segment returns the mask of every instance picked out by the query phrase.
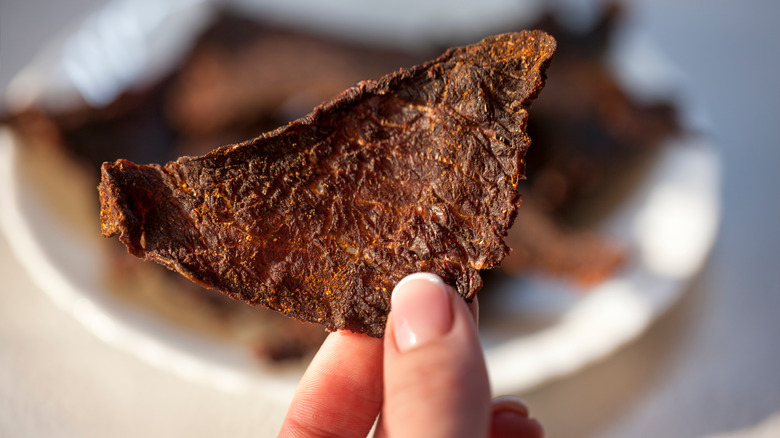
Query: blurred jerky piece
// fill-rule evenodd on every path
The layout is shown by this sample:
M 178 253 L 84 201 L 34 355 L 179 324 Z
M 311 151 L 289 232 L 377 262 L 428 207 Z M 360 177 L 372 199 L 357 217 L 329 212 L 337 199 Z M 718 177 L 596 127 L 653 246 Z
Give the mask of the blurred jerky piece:
M 402 67 L 406 67 L 428 60 L 407 53 L 376 47 L 367 48 L 356 43 L 257 22 L 247 18 L 223 13 L 215 21 L 214 25 L 200 37 L 190 55 L 183 62 L 166 95 L 166 114 L 172 125 L 186 139 L 208 139 L 227 132 L 242 135 L 231 143 L 277 127 L 305 115 L 313 108 L 361 80 L 377 78 Z M 214 147 L 211 142 L 204 154 Z
M 34 104 L 20 111 L 4 115 L 0 122 L 7 123 L 27 138 L 46 145 L 83 165 L 91 167 L 91 176 L 105 161 L 123 157 L 136 161 L 149 162 L 169 160 L 176 134 L 162 115 L 163 92 L 169 82 L 165 79 L 147 89 L 126 91 L 105 107 L 93 108 L 82 102 L 75 103 L 72 107 L 54 112 L 48 111 Z
M 572 230 L 560 225 L 537 205 L 532 197 L 524 197 L 523 206 L 519 209 L 515 224 L 507 235 L 506 242 L 512 250 L 502 263 L 501 270 L 507 273 L 541 272 L 559 278 L 568 278 L 583 286 L 596 284 L 606 279 L 626 261 L 626 255 L 624 249 L 601 234 L 591 229 Z
M 137 165 L 126 160 L 103 164 L 100 190 L 102 230 L 105 237 L 117 234 L 132 254 L 161 263 L 196 282 L 251 304 L 260 304 L 299 319 L 320 323 L 330 330 L 345 329 L 382 337 L 393 285 L 410 272 L 427 271 L 437 273 L 469 301 L 482 284 L 478 271 L 498 265 L 508 251 L 503 239 L 515 217 L 519 203 L 516 187 L 524 172 L 522 158 L 531 140 L 524 132 L 528 108 L 544 84 L 544 74 L 555 48 L 555 41 L 545 33 L 536 31 L 498 35 L 468 47 L 452 49 L 436 60 L 371 81 L 362 82 L 300 120 L 248 142 L 224 147 L 202 157 L 184 157 L 164 165 Z
M 63 147 L 78 160 L 99 169 L 103 162 L 124 158 L 136 162 L 165 162 L 183 155 L 198 155 L 210 151 L 214 146 L 238 142 L 276 128 L 306 114 L 314 107 L 363 79 L 380 77 L 389 72 L 428 60 L 429 56 L 367 46 L 310 31 L 253 20 L 225 10 L 217 10 L 211 25 L 197 38 L 177 69 L 155 83 L 145 87 L 130 87 L 105 107 L 94 108 L 81 101 L 66 109 L 53 112 L 34 106 L 19 112 L 9 113 L 0 108 L 0 122 L 9 124 L 33 137 L 54 133 L 58 137 L 51 143 L 56 147 Z M 42 123 L 54 129 L 40 130 Z
M 521 183 L 519 190 L 523 195 L 524 205 L 507 238 L 507 243 L 513 250 L 502 264 L 502 270 L 513 273 L 541 272 L 591 285 L 610 276 L 627 258 L 626 249 L 593 230 L 591 223 L 582 218 L 593 215 L 593 205 L 610 205 L 602 200 L 606 196 L 616 196 L 616 185 L 627 184 L 662 144 L 665 139 L 681 131 L 674 107 L 667 101 L 648 102 L 639 100 L 627 93 L 619 84 L 606 57 L 622 12 L 618 5 L 607 6 L 600 19 L 589 29 L 573 29 L 561 24 L 550 15 L 536 25 L 556 38 L 558 45 L 555 61 L 547 71 L 549 79 L 544 92 L 535 104 L 527 129 L 536 144 L 544 146 L 531 148 L 526 157 L 529 178 Z
M 590 29 L 575 30 L 561 24 L 550 15 L 536 25 L 558 40 L 556 60 L 547 72 L 549 80 L 544 93 L 535 105 L 528 127 L 528 134 L 544 148 L 532 148 L 525 159 L 528 164 L 528 180 L 521 185 L 521 193 L 533 196 L 540 208 L 563 217 L 567 216 L 612 182 L 616 174 L 631 168 L 633 161 L 658 147 L 662 141 L 680 130 L 675 109 L 669 101 L 647 102 L 641 101 L 627 93 L 620 85 L 607 58 L 617 23 L 623 15 L 620 5 L 611 5 L 606 8 L 601 17 Z

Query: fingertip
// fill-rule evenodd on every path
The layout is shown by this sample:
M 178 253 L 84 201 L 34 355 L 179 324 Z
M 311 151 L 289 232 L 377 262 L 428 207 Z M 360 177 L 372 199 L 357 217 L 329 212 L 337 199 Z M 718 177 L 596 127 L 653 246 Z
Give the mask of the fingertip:
M 530 417 L 529 409 L 522 401 L 515 397 L 502 397 L 494 400 L 492 405 L 490 423 L 490 438 L 544 438 L 544 430 L 540 423 L 535 419 Z
M 433 273 L 427 272 L 418 272 L 406 276 L 397 283 L 392 293 L 394 296 L 399 290 L 403 290 L 408 288 L 409 283 L 418 282 L 429 283 L 434 286 L 443 289 L 449 288 L 449 286 L 445 283 L 441 277 Z
M 388 325 L 393 334 L 393 340 L 398 351 L 403 352 L 418 347 L 441 337 L 451 330 L 453 318 L 452 306 L 453 296 L 451 288 L 444 283 L 440 277 L 431 273 L 417 273 L 408 276 L 401 280 L 395 287 L 391 296 L 391 305 L 392 323 Z
M 410 436 L 423 430 L 429 431 L 431 436 L 482 436 L 488 428 L 490 393 L 487 373 L 471 307 L 440 279 L 426 274 L 416 274 L 408 279 L 402 280 L 394 291 L 385 342 L 385 400 L 383 413 L 389 435 Z M 408 339 L 412 334 L 417 338 L 412 347 Z
M 491 421 L 490 438 L 544 438 L 544 431 L 540 423 L 536 420 L 532 418 L 526 418 L 504 411 L 495 413 L 491 417 Z

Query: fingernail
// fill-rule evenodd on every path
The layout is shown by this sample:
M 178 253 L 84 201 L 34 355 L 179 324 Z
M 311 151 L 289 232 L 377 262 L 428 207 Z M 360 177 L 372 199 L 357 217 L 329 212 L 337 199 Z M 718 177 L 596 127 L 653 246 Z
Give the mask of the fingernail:
M 416 273 L 406 277 L 397 284 L 391 296 L 391 307 L 393 332 L 398 350 L 403 352 L 419 346 L 444 335 L 452 328 L 452 294 L 449 288 L 438 275 L 427 273 Z
M 492 402 L 492 412 L 503 411 L 511 411 L 525 417 L 529 417 L 529 409 L 521 399 L 513 396 L 503 396 L 495 398 Z
M 528 408 L 521 400 L 515 397 L 502 397 L 494 400 L 491 415 L 490 438 L 518 437 L 519 436 L 531 438 L 542 438 L 544 435 L 544 431 L 540 423 L 536 420 L 530 417 Z

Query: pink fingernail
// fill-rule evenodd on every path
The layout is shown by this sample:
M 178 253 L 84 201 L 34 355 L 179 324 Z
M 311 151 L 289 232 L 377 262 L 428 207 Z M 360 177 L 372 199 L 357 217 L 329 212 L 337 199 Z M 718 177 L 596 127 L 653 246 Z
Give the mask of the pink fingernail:
M 417 347 L 442 336 L 451 330 L 452 323 L 452 291 L 437 275 L 429 273 L 416 273 L 406 277 L 399 282 L 393 291 L 391 299 L 391 308 L 393 323 L 393 332 L 398 350 L 402 352 Z

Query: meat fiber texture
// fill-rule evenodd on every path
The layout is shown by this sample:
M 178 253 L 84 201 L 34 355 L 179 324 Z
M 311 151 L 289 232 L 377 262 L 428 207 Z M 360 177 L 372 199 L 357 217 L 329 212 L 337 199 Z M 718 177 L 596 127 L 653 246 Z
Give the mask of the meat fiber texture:
M 372 81 L 363 81 L 297 121 L 244 143 L 225 146 L 199 157 L 183 157 L 163 165 L 139 165 L 123 159 L 101 166 L 100 217 L 103 236 L 117 235 L 133 255 L 163 264 L 197 283 L 252 305 L 262 305 L 302 320 L 320 323 L 330 330 L 344 329 L 383 337 L 393 287 L 402 277 L 417 271 L 435 272 L 469 301 L 482 286 L 479 270 L 498 266 L 509 250 L 504 240 L 521 204 L 516 185 L 524 176 L 523 157 L 531 141 L 525 131 L 530 103 L 541 92 L 556 40 L 539 30 L 493 36 L 471 46 L 450 49 L 437 59 Z

